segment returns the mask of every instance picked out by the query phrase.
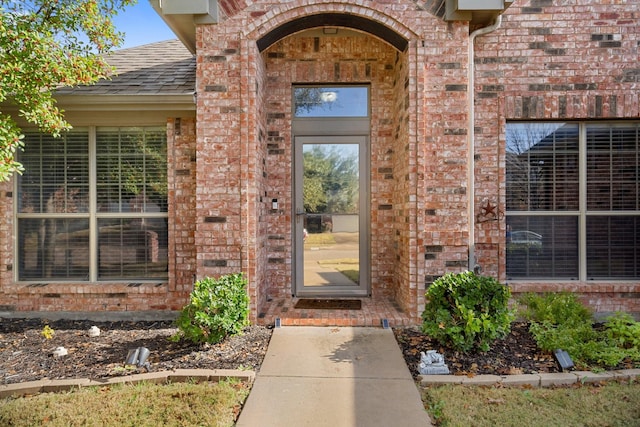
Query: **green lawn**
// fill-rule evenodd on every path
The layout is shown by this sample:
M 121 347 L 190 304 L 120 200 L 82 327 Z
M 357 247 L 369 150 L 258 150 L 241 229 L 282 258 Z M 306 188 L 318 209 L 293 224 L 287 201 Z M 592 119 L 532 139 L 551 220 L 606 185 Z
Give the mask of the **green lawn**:
M 590 385 L 556 388 L 518 388 L 451 385 L 427 387 L 423 391 L 423 401 L 434 422 L 439 426 L 541 427 L 554 426 L 568 427 L 609 426 L 631 427 L 640 425 L 640 383 L 610 383 L 605 385 Z
M 328 233 L 312 233 L 307 236 L 304 243 L 308 246 L 314 246 L 329 245 L 336 244 L 335 238 L 332 234 Z
M 19 398 L 0 399 L 0 426 L 26 427 L 39 426 L 63 427 L 72 426 L 213 426 L 224 427 L 233 426 L 243 404 L 248 395 L 249 387 L 245 384 L 237 382 L 174 383 L 165 385 L 146 384 L 124 385 L 84 388 L 62 393 L 46 393 Z
M 349 279 L 355 283 L 359 283 L 359 260 L 356 258 L 345 258 L 341 259 L 333 259 L 317 261 L 319 262 L 317 263 L 326 267 L 330 267 L 334 268 Z
M 20 427 L 33 426 L 197 426 L 233 426 L 249 391 L 247 384 L 235 382 L 176 383 L 164 385 L 143 384 L 83 388 L 63 393 L 46 393 L 20 398 L 0 399 L 0 425 Z M 428 387 L 423 389 L 423 402 L 436 426 L 544 427 L 551 426 L 614 426 L 627 427 L 640 426 L 640 383 L 610 383 L 604 384 L 551 388 L 519 388 L 468 386 L 457 385 Z

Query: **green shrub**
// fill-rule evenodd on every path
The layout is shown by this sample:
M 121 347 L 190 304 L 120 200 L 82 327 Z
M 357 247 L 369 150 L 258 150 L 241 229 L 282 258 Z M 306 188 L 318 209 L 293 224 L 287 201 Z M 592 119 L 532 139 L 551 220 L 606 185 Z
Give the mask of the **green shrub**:
M 428 289 L 426 293 L 427 302 L 422 316 L 423 322 L 422 331 L 437 340 L 443 345 L 448 345 L 457 350 L 467 352 L 475 348 L 481 351 L 487 351 L 494 340 L 505 336 L 509 333 L 511 324 L 514 318 L 514 311 L 509 309 L 508 302 L 511 294 L 509 288 L 491 277 L 479 276 L 470 271 L 457 274 L 449 273 L 437 279 Z
M 608 318 L 605 323 L 605 332 L 610 342 L 622 348 L 628 349 L 635 348 L 640 350 L 640 322 L 636 322 L 630 314 L 618 312 Z
M 527 306 L 521 312 L 526 319 L 531 321 L 530 330 L 539 348 L 549 352 L 559 349 L 566 350 L 578 368 L 585 369 L 592 367 L 614 367 L 626 360 L 633 362 L 640 362 L 640 323 L 634 321 L 629 314 L 618 313 L 608 319 L 600 329 L 594 329 L 592 322 L 591 311 L 580 303 L 576 295 L 568 293 L 546 294 L 525 294 L 518 300 Z
M 562 349 L 567 351 L 577 367 L 588 367 L 588 360 L 592 360 L 594 355 L 597 353 L 601 354 L 601 343 L 598 342 L 598 333 L 593 328 L 591 323 L 575 324 L 564 324 L 556 325 L 547 321 L 542 323 L 532 322 L 530 326 L 530 331 L 540 349 L 550 353 L 557 349 Z
M 529 293 L 525 294 L 519 298 L 519 302 L 524 304 L 526 307 L 521 314 L 527 319 L 532 322 L 541 323 L 548 323 L 553 325 L 568 324 L 580 325 L 586 323 L 591 324 L 592 314 L 591 310 L 580 302 L 575 294 L 567 292 L 562 292 L 558 293 L 547 293 L 541 294 Z
M 179 332 L 173 338 L 177 340 L 184 338 L 196 343 L 216 343 L 231 335 L 241 333 L 248 324 L 249 304 L 249 299 L 247 291 L 247 282 L 242 274 L 229 274 L 216 279 L 205 278 L 195 283 L 194 289 L 190 295 L 190 302 L 182 310 L 176 321 Z

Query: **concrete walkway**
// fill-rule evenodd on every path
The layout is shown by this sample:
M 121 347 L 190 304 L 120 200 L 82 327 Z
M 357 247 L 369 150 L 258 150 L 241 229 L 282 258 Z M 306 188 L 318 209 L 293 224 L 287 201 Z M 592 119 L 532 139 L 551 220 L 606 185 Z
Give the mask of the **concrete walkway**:
M 335 427 L 346 427 L 407 426 L 416 427 L 431 426 L 429 418 L 423 408 L 419 392 L 404 361 L 391 329 L 354 327 L 282 327 L 274 330 L 264 361 L 236 425 L 240 427 L 326 426 Z

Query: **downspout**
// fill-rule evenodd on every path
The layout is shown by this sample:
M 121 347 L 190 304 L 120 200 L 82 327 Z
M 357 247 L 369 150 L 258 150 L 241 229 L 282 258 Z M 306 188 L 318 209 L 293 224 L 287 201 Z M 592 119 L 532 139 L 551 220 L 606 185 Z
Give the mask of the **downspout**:
M 468 68 L 469 72 L 468 107 L 468 183 L 468 212 L 469 234 L 469 248 L 468 271 L 476 271 L 475 250 L 475 227 L 476 223 L 475 216 L 475 117 L 475 72 L 474 61 L 475 57 L 474 46 L 475 38 L 492 32 L 496 30 L 500 27 L 502 20 L 502 16 L 498 15 L 495 21 L 492 25 L 475 30 L 470 35 L 468 46 Z

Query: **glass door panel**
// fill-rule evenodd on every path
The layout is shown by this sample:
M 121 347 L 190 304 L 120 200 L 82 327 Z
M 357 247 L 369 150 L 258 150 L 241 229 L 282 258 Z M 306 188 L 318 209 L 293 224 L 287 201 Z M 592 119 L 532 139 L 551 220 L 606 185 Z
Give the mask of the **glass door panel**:
M 366 183 L 362 170 L 366 138 L 362 137 L 296 137 L 296 204 L 295 209 L 296 251 L 296 293 L 302 295 L 358 295 L 367 293 L 368 281 L 366 221 L 361 213 L 366 207 Z

